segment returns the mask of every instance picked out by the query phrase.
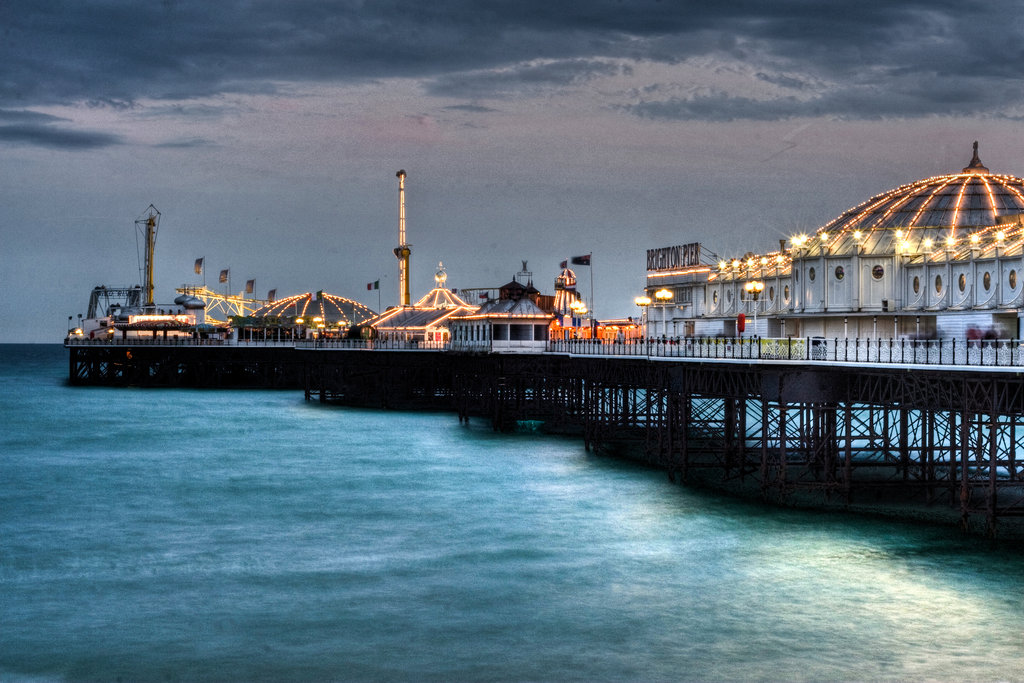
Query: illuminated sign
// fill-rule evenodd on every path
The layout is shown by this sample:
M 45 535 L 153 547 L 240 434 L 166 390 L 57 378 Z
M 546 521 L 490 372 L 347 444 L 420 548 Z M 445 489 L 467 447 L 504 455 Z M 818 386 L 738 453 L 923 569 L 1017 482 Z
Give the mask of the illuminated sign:
M 129 316 L 129 324 L 144 322 L 174 322 L 188 324 L 192 323 L 193 317 L 188 315 L 166 315 L 148 314 L 146 315 L 133 315 Z
M 691 244 L 660 248 L 647 250 L 647 271 L 658 271 L 669 270 L 684 267 L 700 265 L 700 243 L 691 243 Z

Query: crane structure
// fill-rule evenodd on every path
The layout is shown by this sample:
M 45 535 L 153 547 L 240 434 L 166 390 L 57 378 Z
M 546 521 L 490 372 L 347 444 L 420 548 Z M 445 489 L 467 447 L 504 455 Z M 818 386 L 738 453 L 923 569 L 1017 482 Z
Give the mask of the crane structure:
M 154 268 L 153 264 L 156 240 L 160 215 L 159 211 L 151 204 L 147 209 L 144 216 L 135 221 L 137 231 L 143 234 L 144 238 L 143 272 L 144 288 L 143 292 L 144 298 L 144 306 L 150 307 L 154 306 Z

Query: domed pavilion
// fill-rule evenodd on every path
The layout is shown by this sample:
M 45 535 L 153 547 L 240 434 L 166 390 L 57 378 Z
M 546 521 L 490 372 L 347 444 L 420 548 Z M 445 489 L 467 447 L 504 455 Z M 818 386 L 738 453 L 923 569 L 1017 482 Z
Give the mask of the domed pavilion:
M 975 142 L 973 157 L 961 170 L 903 185 L 875 196 L 840 214 L 810 235 L 795 235 L 771 252 L 751 251 L 731 259 L 711 260 L 699 244 L 674 248 L 701 255 L 700 259 L 685 263 L 648 254 L 647 312 L 651 333 L 672 336 L 738 336 L 745 334 L 768 337 L 959 338 L 980 335 L 1018 339 L 1022 333 L 1020 318 L 1024 309 L 1024 179 L 992 172 L 981 162 Z

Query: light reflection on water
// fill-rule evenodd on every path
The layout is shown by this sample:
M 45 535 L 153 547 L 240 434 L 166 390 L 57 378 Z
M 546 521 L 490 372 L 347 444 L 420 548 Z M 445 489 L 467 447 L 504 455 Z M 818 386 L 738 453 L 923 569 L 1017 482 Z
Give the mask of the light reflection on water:
M 480 424 L 467 428 L 448 415 L 385 413 L 320 407 L 288 392 L 221 392 L 70 389 L 61 385 L 64 355 L 37 350 L 38 363 L 2 361 L 0 376 L 23 389 L 0 397 L 8 427 L 0 437 L 0 596 L 3 606 L 0 679 L 203 680 L 1020 680 L 1024 671 L 1024 556 L 1001 552 L 949 529 L 762 507 L 673 486 L 658 472 L 586 453 L 578 441 L 529 434 L 499 435 Z M 29 382 L 42 369 L 57 379 Z

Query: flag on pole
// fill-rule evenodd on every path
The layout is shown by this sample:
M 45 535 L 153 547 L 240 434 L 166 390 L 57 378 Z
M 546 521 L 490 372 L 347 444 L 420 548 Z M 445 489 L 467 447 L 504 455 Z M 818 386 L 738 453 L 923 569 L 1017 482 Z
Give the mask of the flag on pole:
M 198 275 L 203 273 L 204 258 L 200 258 L 196 259 L 194 267 L 194 272 Z
M 276 299 L 276 287 L 275 289 L 271 289 L 268 293 L 267 298 L 269 302 L 274 302 Z
M 367 289 L 368 291 L 373 290 L 378 290 L 379 288 L 379 280 L 369 283 L 367 283 Z
M 571 262 L 573 265 L 590 266 L 591 264 L 591 254 L 585 254 L 587 255 L 574 256 L 571 258 Z
M 220 271 L 219 280 L 220 283 L 227 283 L 229 273 L 229 269 L 225 269 Z
M 250 294 L 254 293 L 254 286 L 255 280 L 251 279 L 247 280 L 245 288 L 245 293 Z
M 560 264 L 559 268 L 560 267 L 562 269 L 566 269 L 568 266 L 568 262 L 567 260 L 563 260 Z

